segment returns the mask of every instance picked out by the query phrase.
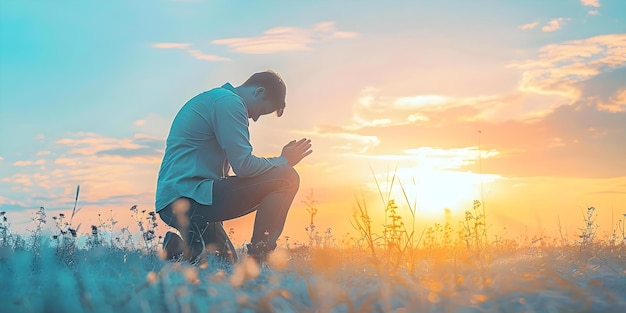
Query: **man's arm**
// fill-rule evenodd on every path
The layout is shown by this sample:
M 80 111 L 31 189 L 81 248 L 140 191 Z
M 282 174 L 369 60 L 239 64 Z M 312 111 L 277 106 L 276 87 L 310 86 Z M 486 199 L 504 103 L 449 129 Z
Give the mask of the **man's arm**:
M 253 177 L 264 173 L 274 167 L 288 164 L 286 157 L 267 158 L 257 157 L 251 154 L 253 149 L 250 142 L 248 115 L 244 104 L 241 99 L 235 96 L 225 96 L 215 102 L 214 114 L 212 115 L 211 122 L 218 142 L 222 148 L 235 174 L 241 177 Z

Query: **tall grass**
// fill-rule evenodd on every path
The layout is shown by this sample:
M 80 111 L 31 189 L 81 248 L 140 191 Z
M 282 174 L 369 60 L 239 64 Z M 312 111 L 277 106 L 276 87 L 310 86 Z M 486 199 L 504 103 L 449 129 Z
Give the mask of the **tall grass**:
M 356 237 L 338 242 L 329 236 L 310 231 L 319 228 L 313 218 L 324 213 L 311 193 L 305 208 L 311 216 L 304 230 L 309 240 L 306 246 L 284 245 L 271 254 L 264 269 L 244 257 L 233 268 L 212 260 L 196 265 L 164 261 L 159 258 L 162 239 L 153 215 L 133 205 L 128 212 L 139 226 L 140 234 L 130 234 L 128 226 L 119 228 L 113 214 L 82 235 L 72 223 L 72 218 L 59 215 L 53 216 L 55 231 L 49 235 L 43 229 L 48 220 L 45 208 L 40 208 L 33 216 L 28 237 L 12 233 L 9 213 L 0 212 L 0 297 L 7 300 L 1 311 L 43 312 L 50 309 L 66 312 L 326 312 L 561 312 L 613 312 L 626 305 L 626 258 L 625 215 L 615 223 L 613 235 L 603 239 L 598 236 L 597 210 L 591 206 L 585 213 L 578 228 L 578 240 L 573 241 L 536 235 L 526 238 L 510 238 L 506 235 L 488 237 L 488 219 L 478 200 L 469 204 L 463 219 L 456 222 L 448 213 L 444 222 L 419 229 L 415 227 L 419 212 L 403 190 L 404 203 L 396 201 L 386 191 L 381 193 L 381 205 L 374 205 L 357 198 L 351 222 L 357 233 Z M 385 217 L 381 227 L 375 227 L 373 213 L 382 213 Z M 411 204 L 409 220 L 398 212 Z M 402 183 L 391 175 L 389 186 Z M 245 256 L 245 250 L 239 249 L 238 253 Z

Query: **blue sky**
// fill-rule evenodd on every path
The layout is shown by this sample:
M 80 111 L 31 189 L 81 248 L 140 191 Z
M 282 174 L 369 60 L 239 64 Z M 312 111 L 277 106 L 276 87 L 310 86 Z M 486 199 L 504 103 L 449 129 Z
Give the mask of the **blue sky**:
M 469 181 L 459 189 L 472 189 L 477 180 L 490 182 L 492 201 L 509 192 L 523 199 L 537 197 L 536 203 L 580 208 L 590 201 L 625 209 L 626 167 L 619 156 L 626 152 L 626 68 L 626 3 L 622 1 L 564 1 L 402 1 L 393 3 L 368 1 L 269 2 L 229 1 L 130 1 L 83 2 L 2 1 L 0 9 L 0 210 L 25 213 L 42 205 L 52 209 L 69 209 L 77 183 L 81 185 L 81 202 L 86 210 L 127 208 L 136 203 L 151 209 L 156 174 L 170 122 L 180 107 L 195 94 L 227 82 L 240 84 L 253 72 L 272 68 L 283 74 L 288 86 L 287 109 L 284 118 L 265 117 L 251 127 L 256 154 L 275 156 L 286 141 L 305 136 L 313 138 L 316 152 L 299 168 L 303 177 L 302 195 L 313 189 L 329 208 L 344 206 L 349 217 L 353 193 L 372 187 L 371 165 L 383 173 L 389 162 L 408 161 L 400 165 L 408 173 L 429 179 L 428 195 L 443 194 L 422 205 L 437 213 L 448 197 L 433 185 L 451 186 L 450 181 Z M 454 176 L 469 171 L 478 172 L 476 153 L 479 139 L 486 154 L 483 176 Z M 564 203 L 554 196 L 564 185 L 580 189 L 581 196 Z M 517 187 L 539 185 L 551 180 L 548 195 L 532 189 L 518 191 Z M 470 201 L 473 193 L 457 201 Z M 502 212 L 503 221 L 513 218 Z

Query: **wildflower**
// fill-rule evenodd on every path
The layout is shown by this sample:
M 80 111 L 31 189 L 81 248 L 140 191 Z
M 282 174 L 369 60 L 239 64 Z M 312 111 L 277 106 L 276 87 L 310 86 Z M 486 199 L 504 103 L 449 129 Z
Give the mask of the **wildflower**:
M 151 241 L 155 238 L 155 234 L 154 230 L 149 230 L 145 232 L 144 231 L 143 236 L 145 241 Z

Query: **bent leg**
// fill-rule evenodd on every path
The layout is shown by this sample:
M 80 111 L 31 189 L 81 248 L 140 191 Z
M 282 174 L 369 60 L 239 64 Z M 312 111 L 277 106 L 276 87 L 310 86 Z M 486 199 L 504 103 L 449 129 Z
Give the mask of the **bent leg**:
M 251 243 L 254 247 L 258 247 L 264 252 L 275 249 L 277 240 L 282 232 L 287 214 L 299 187 L 299 176 L 292 166 L 279 166 L 259 176 L 249 178 L 231 177 L 213 182 L 213 205 L 200 204 L 192 199 L 186 198 L 180 198 L 172 204 L 159 212 L 162 219 L 169 225 L 179 230 L 183 236 L 184 241 L 192 249 L 184 255 L 193 255 L 195 251 L 193 245 L 197 238 L 201 237 L 203 243 L 214 243 L 218 237 L 223 237 L 223 228 L 219 235 L 211 226 L 212 223 L 217 223 L 246 215 L 256 210 L 257 211 Z
M 198 225 L 192 222 L 193 207 L 192 206 L 195 201 L 187 198 L 180 198 L 159 212 L 159 215 L 166 224 L 178 230 L 182 237 L 184 245 L 179 244 L 174 234 L 166 234 L 165 248 L 167 253 L 167 258 L 173 258 L 182 249 L 185 260 L 192 261 L 201 254 L 204 248 L 203 242 L 197 243 L 200 238 L 197 231 Z
M 235 248 L 224 230 L 221 222 L 210 222 L 204 219 L 203 215 L 201 214 L 202 206 L 192 199 L 186 198 L 180 198 L 159 212 L 160 217 L 170 226 L 175 228 L 180 232 L 182 239 L 174 233 L 168 232 L 164 241 L 164 248 L 166 255 L 166 259 L 176 259 L 182 254 L 185 260 L 193 262 L 205 252 L 211 254 L 217 252 L 218 258 L 233 265 L 238 260 Z
M 276 246 L 276 241 L 282 232 L 287 214 L 299 187 L 299 174 L 290 166 L 279 166 L 259 176 L 248 178 L 230 177 L 223 180 L 214 182 L 213 199 L 213 205 L 202 211 L 210 221 L 221 221 L 236 218 L 257 210 L 251 242 L 254 245 L 266 245 L 268 250 L 273 250 Z

